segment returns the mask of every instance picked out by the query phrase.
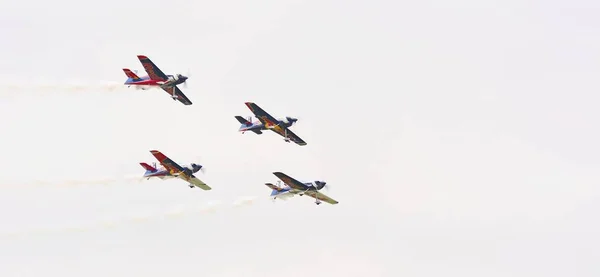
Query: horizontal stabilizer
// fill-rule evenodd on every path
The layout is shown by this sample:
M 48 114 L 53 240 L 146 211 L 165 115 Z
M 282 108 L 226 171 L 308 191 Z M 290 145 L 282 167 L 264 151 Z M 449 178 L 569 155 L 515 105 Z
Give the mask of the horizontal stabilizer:
M 146 163 L 142 163 L 144 162 L 140 163 L 141 166 L 148 171 L 152 172 L 156 172 L 157 170 L 157 169 L 151 166 Z
M 266 183 L 265 185 L 274 190 L 279 191 L 284 190 L 281 188 L 276 186 L 271 183 Z
M 240 123 L 245 125 L 247 126 L 251 126 L 252 124 L 251 122 L 240 116 L 235 116 L 235 117 Z
M 127 77 L 134 79 L 132 80 L 138 80 L 141 78 L 129 69 L 125 69 L 127 68 L 123 69 L 124 73 L 128 76 Z
M 250 131 L 260 135 L 262 132 L 259 127 L 253 126 L 253 124 L 251 121 L 250 122 L 251 118 L 249 118 L 250 120 L 246 119 L 240 116 L 235 116 L 236 119 L 241 123 L 243 127 L 240 127 L 240 131 Z

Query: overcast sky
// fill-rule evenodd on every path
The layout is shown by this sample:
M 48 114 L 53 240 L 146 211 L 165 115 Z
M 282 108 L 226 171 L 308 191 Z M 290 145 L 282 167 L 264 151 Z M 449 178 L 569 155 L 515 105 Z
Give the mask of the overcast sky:
M 600 66 L 600 3 L 596 1 L 389 1 L 115 1 L 35 1 L 6 2 L 0 10 L 0 117 L 1 138 L 0 211 L 0 276 L 382 276 L 599 276 L 600 146 L 598 97 Z M 191 75 L 188 88 L 181 88 L 194 104 L 186 107 L 159 90 L 139 91 L 119 86 L 126 78 L 121 68 L 142 69 L 137 54 L 148 55 L 165 73 Z M 214 190 L 189 189 L 183 181 L 149 181 L 125 180 L 144 173 L 138 162 L 153 162 L 151 149 L 159 149 L 178 163 L 200 162 L 207 170 L 198 176 Z M 303 147 L 286 143 L 274 132 L 237 134 L 235 115 L 250 116 L 245 101 L 253 101 L 276 117 L 292 116 L 300 119 L 291 129 L 309 144 Z M 323 180 L 332 186 L 325 193 L 341 203 L 317 206 L 306 196 L 272 204 L 265 182 L 275 182 L 274 170 L 304 181 Z M 250 204 L 234 207 L 241 197 L 260 197 Z M 177 218 L 161 216 L 179 207 L 184 212 Z

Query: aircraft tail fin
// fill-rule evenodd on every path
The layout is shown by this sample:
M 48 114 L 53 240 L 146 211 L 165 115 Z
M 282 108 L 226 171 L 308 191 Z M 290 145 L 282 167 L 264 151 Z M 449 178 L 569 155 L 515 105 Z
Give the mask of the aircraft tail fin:
M 272 189 L 270 195 L 273 196 L 277 196 L 283 189 L 279 187 L 274 185 L 271 183 L 265 183 L 265 185 Z
M 129 69 L 125 68 L 123 70 L 127 77 L 128 77 L 134 80 L 139 80 L 140 78 L 140 77 Z
M 247 128 L 252 126 L 253 124 L 251 121 L 251 117 L 250 117 L 247 119 L 244 118 L 240 116 L 235 116 L 235 117 L 242 125 L 240 126 L 240 130 L 249 131 L 251 131 L 257 134 L 262 134 L 262 132 L 261 130 L 257 128 L 247 129 Z
M 248 126 L 252 125 L 252 123 L 246 119 L 240 116 L 235 116 L 236 119 L 242 124 L 246 126 Z
M 283 190 L 283 189 L 279 187 L 274 185 L 271 183 L 266 183 L 264 184 L 270 188 L 275 191 L 279 191 Z
M 139 164 L 144 168 L 144 170 L 145 168 L 147 172 L 154 172 L 159 171 L 154 167 L 143 162 Z

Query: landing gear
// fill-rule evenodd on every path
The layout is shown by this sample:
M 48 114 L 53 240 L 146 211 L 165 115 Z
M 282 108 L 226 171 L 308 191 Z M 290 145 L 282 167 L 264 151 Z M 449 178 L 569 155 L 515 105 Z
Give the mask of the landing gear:
M 194 186 L 193 185 L 189 185 L 190 188 L 194 188 Z
M 315 202 L 316 205 L 320 205 L 321 203 L 322 202 L 318 200 L 316 201 Z
M 287 128 L 285 128 L 284 131 L 284 141 L 288 142 L 289 144 L 290 140 L 287 135 Z

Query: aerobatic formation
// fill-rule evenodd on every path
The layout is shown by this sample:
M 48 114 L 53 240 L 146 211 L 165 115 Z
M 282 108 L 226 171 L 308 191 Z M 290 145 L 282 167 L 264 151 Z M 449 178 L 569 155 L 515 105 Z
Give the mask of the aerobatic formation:
M 189 98 L 176 86 L 181 84 L 185 87 L 189 77 L 181 74 L 171 75 L 166 75 L 146 56 L 138 54 L 138 58 L 148 76 L 141 77 L 128 68 L 122 69 L 128 78 L 124 84 L 129 87 L 133 86 L 137 89 L 146 90 L 153 88 L 160 88 L 169 94 L 173 100 L 177 100 L 185 105 L 193 105 Z M 289 129 L 298 119 L 291 117 L 276 119 L 256 104 L 252 102 L 246 102 L 245 104 L 255 116 L 258 121 L 252 121 L 252 117 L 245 118 L 241 116 L 234 116 L 241 125 L 238 130 L 242 134 L 249 131 L 261 136 L 263 130 L 270 130 L 283 137 L 286 142 L 293 142 L 300 146 L 308 145 L 305 141 Z M 144 162 L 139 163 L 146 171 L 142 177 L 149 179 L 153 178 L 166 179 L 179 178 L 187 182 L 190 188 L 198 187 L 204 190 L 213 189 L 193 174 L 203 170 L 203 166 L 195 163 L 182 166 L 178 164 L 157 149 L 149 151 L 160 164 L 159 168 L 154 161 L 152 166 Z M 296 195 L 301 196 L 306 195 L 315 199 L 315 204 L 320 205 L 323 201 L 330 204 L 337 204 L 337 201 L 320 192 L 326 185 L 325 181 L 301 182 L 281 172 L 272 172 L 278 178 L 277 185 L 266 183 L 264 184 L 272 190 L 270 196 L 274 200 L 278 199 L 285 200 Z

